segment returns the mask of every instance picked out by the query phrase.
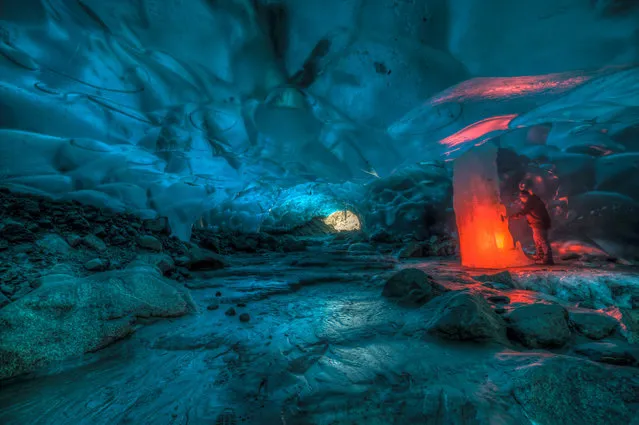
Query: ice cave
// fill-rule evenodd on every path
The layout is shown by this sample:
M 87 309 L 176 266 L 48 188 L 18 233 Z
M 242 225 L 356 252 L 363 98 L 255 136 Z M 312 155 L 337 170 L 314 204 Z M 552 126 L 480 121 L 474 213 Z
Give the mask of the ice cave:
M 639 425 L 639 0 L 0 0 L 0 425 Z

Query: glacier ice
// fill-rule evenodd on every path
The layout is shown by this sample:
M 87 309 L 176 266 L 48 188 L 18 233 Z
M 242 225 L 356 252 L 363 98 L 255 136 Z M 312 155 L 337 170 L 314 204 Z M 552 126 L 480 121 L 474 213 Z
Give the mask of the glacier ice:
M 176 235 L 186 240 L 195 222 L 247 231 L 295 227 L 316 215 L 324 216 L 345 208 L 357 212 L 366 228 L 388 227 L 424 237 L 429 234 L 423 224 L 447 216 L 451 168 L 436 161 L 453 160 L 473 146 L 491 140 L 529 159 L 527 174 L 541 178 L 548 197 L 569 198 L 597 191 L 616 192 L 635 199 L 635 147 L 627 132 L 639 124 L 637 67 L 628 66 L 636 57 L 636 8 L 628 7 L 622 15 L 607 2 L 572 2 L 573 8 L 563 12 L 549 0 L 516 8 L 506 1 L 450 0 L 445 8 L 442 2 L 339 1 L 277 2 L 141 1 L 137 2 L 84 0 L 79 2 L 29 0 L 27 9 L 18 1 L 7 1 L 0 13 L 0 184 L 5 187 L 133 211 L 146 217 L 168 215 Z M 512 46 L 495 36 L 495 7 L 510 15 L 507 25 Z M 548 36 L 536 16 L 565 32 L 561 41 L 538 47 Z M 522 33 L 520 28 L 533 28 L 539 39 Z M 588 54 L 570 47 L 588 44 Z M 568 30 L 579 24 L 582 32 Z

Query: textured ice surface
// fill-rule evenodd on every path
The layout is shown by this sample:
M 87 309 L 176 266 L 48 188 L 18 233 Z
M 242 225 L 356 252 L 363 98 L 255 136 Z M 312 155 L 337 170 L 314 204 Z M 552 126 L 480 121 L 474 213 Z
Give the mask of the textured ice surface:
M 213 2 L 144 0 L 140 2 L 84 0 L 80 2 L 28 0 L 4 2 L 0 15 L 0 185 L 138 212 L 145 216 L 168 215 L 176 235 L 187 239 L 192 223 L 200 219 L 235 229 L 283 228 L 345 207 L 362 214 L 382 210 L 390 222 L 407 214 L 412 197 L 433 198 L 431 188 L 382 205 L 378 188 L 362 187 L 373 182 L 392 186 L 399 171 L 420 162 L 454 157 L 472 145 L 500 136 L 503 143 L 552 167 L 562 181 L 562 196 L 574 196 L 592 190 L 610 190 L 622 178 L 619 192 L 633 197 L 631 165 L 613 177 L 597 168 L 597 185 L 568 183 L 575 173 L 562 170 L 564 161 L 552 156 L 557 151 L 594 157 L 635 152 L 626 130 L 637 123 L 637 70 L 626 65 L 637 61 L 637 8 L 628 2 L 542 1 L 521 5 L 503 0 L 452 0 L 448 2 L 344 1 Z M 552 122 L 550 135 L 531 144 L 530 131 Z

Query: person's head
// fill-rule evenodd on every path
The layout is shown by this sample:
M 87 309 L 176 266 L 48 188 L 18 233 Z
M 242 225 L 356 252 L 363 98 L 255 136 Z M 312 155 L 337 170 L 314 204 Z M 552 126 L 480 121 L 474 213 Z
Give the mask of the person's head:
M 531 195 L 529 191 L 525 190 L 521 190 L 519 194 L 519 199 L 524 203 L 528 201 Z

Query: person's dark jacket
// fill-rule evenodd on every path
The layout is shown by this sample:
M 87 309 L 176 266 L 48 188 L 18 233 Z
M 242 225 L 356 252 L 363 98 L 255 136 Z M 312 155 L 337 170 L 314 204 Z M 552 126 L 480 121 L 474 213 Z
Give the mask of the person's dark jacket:
M 516 219 L 525 216 L 531 228 L 549 229 L 551 226 L 551 219 L 544 203 L 537 195 L 531 194 L 520 212 L 518 212 L 510 217 Z

